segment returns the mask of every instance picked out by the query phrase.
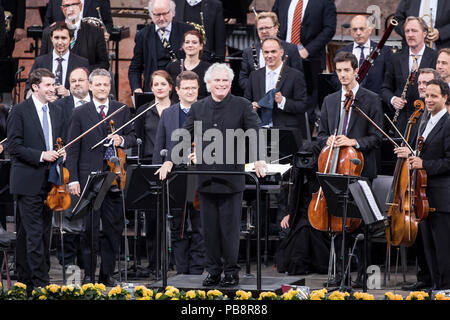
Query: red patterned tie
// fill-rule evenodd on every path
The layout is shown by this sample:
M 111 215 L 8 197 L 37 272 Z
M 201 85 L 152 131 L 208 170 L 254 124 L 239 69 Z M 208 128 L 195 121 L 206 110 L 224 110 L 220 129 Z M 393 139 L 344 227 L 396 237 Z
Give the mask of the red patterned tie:
M 292 28 L 291 35 L 291 43 L 298 45 L 300 44 L 300 37 L 302 18 L 303 4 L 303 0 L 299 0 L 297 4 L 294 12 Z
M 104 105 L 100 105 L 102 106 L 99 106 L 100 111 L 100 115 L 103 120 L 106 116 L 105 111 L 104 113 L 104 109 L 106 106 Z

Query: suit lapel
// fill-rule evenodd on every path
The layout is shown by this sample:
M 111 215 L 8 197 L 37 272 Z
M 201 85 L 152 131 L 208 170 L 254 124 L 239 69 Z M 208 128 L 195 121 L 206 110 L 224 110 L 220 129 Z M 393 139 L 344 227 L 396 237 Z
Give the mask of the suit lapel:
M 347 135 L 348 136 L 351 131 L 357 120 L 357 113 L 352 107 L 350 110 L 351 114 L 350 117 L 350 121 L 349 123 L 346 131 Z M 357 105 L 362 107 L 362 106 L 366 105 L 364 102 L 364 95 L 361 90 L 361 87 L 360 87 L 357 92 L 357 93 L 353 102 L 354 105 L 355 101 L 358 101 Z
M 180 127 L 179 124 L 179 115 L 181 111 L 180 108 L 180 103 L 177 103 L 176 106 L 177 106 L 174 110 L 172 114 L 173 114 L 173 118 L 170 122 L 170 132 L 172 132 Z M 170 137 L 169 138 L 170 140 Z
M 329 123 L 330 134 L 332 134 L 338 127 L 340 115 L 341 105 L 341 101 L 342 89 L 336 93 L 336 95 L 335 99 L 330 109 L 330 114 L 328 115 Z
M 36 107 L 34 104 L 33 99 L 30 97 L 28 101 L 29 102 L 30 110 L 29 110 L 34 123 L 36 124 L 34 126 L 39 128 L 38 132 L 39 132 L 40 137 L 44 147 L 46 146 L 45 139 L 45 137 L 43 131 L 42 125 L 37 112 Z M 53 127 L 53 122 L 52 125 Z
M 449 115 L 448 116 L 448 113 L 444 114 L 439 121 L 434 127 L 428 135 L 423 146 L 422 153 L 426 150 L 427 146 L 433 141 L 433 139 L 436 135 L 442 128 L 444 123 Z
M 56 116 L 55 110 L 56 106 L 51 103 L 48 104 L 49 108 L 50 119 L 52 127 L 52 132 L 53 146 L 56 142 L 57 137 L 56 128 L 58 124 L 57 121 L 62 121 L 62 119 L 57 119 L 57 114 Z
M 266 68 L 268 67 L 265 67 L 258 70 L 261 70 L 261 74 L 259 84 L 260 93 L 260 98 L 262 98 L 263 97 L 265 93 L 266 83 Z

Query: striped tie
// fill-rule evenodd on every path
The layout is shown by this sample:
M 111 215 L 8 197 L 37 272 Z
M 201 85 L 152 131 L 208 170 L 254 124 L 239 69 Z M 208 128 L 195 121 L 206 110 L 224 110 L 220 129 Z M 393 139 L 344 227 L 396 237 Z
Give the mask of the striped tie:
M 300 38 L 301 26 L 302 18 L 303 4 L 303 0 L 299 0 L 297 4 L 294 12 L 292 28 L 291 35 L 291 43 L 292 43 L 298 46 L 300 43 Z

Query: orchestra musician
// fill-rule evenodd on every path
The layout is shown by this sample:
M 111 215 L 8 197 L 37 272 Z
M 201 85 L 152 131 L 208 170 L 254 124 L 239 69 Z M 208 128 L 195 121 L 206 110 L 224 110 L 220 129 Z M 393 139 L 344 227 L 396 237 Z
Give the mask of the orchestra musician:
M 444 48 L 440 50 L 439 49 L 436 65 L 436 70 L 443 79 L 449 86 L 450 88 L 450 48 Z
M 203 228 L 207 259 L 206 268 L 208 274 L 203 282 L 203 286 L 213 286 L 220 285 L 224 287 L 236 286 L 239 282 L 239 270 L 238 259 L 243 192 L 245 185 L 243 176 L 200 175 L 198 179 L 198 188 L 200 204 L 200 211 Z M 193 104 L 184 123 L 183 128 L 189 131 L 191 139 L 202 139 L 202 148 L 196 149 L 196 154 L 203 154 L 205 150 L 213 141 L 204 141 L 203 137 L 194 137 L 194 122 L 202 122 L 202 130 L 213 129 L 221 133 L 222 137 L 226 137 L 226 130 L 251 129 L 258 131 L 260 124 L 259 118 L 248 100 L 230 94 L 231 85 L 234 75 L 232 70 L 225 64 L 214 63 L 208 70 L 205 75 L 208 91 L 212 92 L 210 96 Z M 244 164 L 237 164 L 237 155 L 236 151 L 239 146 L 234 146 L 234 158 L 231 163 L 225 161 L 226 150 L 225 145 L 221 145 L 220 159 L 216 159 L 216 152 L 211 152 L 211 164 L 197 162 L 196 167 L 200 170 L 244 171 Z M 173 144 L 166 160 L 158 171 L 160 179 L 164 180 L 173 167 L 171 151 L 173 148 Z M 263 178 L 266 174 L 266 165 L 264 160 L 259 160 L 254 163 L 257 176 Z M 224 277 L 220 278 L 223 271 Z
M 431 275 L 431 283 L 434 289 L 442 290 L 450 288 L 450 258 L 448 254 L 450 247 L 450 202 L 448 197 L 450 190 L 450 122 L 449 115 L 446 109 L 446 103 L 449 97 L 449 86 L 441 79 L 433 79 L 426 84 L 425 103 L 430 116 L 425 125 L 419 129 L 418 135 L 424 138 L 424 143 L 420 154 L 410 155 L 410 151 L 406 148 L 396 148 L 395 151 L 398 157 L 408 158 L 410 169 L 424 169 L 427 175 L 427 185 L 426 192 L 430 207 L 436 210 L 428 215 L 427 219 L 421 222 L 422 238 L 426 261 Z
M 321 110 L 321 118 L 318 136 L 318 142 L 321 147 L 327 146 L 331 146 L 333 139 L 333 131 L 342 124 L 343 132 L 335 137 L 334 147 L 352 147 L 362 152 L 364 159 L 364 165 L 361 176 L 366 177 L 372 180 L 377 177 L 376 150 L 381 145 L 381 133 L 374 127 L 361 115 L 351 108 L 350 109 L 347 117 L 343 105 L 346 98 L 346 94 L 351 94 L 354 98 L 354 105 L 356 105 L 362 110 L 376 123 L 380 126 L 383 120 L 381 102 L 376 94 L 360 86 L 356 80 L 356 76 L 358 73 L 358 60 L 351 52 L 339 52 L 334 59 L 335 69 L 342 86 L 341 90 L 325 97 Z M 358 267 L 358 273 L 357 286 L 361 285 L 362 275 L 363 277 L 362 262 Z M 339 285 L 341 280 L 342 275 L 339 264 L 337 264 L 339 273 L 336 275 L 335 284 Z M 340 252 L 339 246 L 342 241 L 337 241 L 338 247 L 335 252 Z M 356 253 L 360 252 L 361 246 Z
M 121 193 L 113 186 L 107 193 L 99 210 L 93 212 L 94 261 L 91 265 L 91 219 L 89 215 L 85 216 L 81 238 L 82 258 L 85 271 L 83 283 L 94 283 L 95 270 L 98 252 L 100 251 L 101 263 L 98 281 L 108 286 L 113 286 L 117 283 L 112 277 L 119 248 L 124 225 L 123 211 Z M 106 146 L 101 145 L 94 150 L 90 149 L 99 141 L 108 135 L 115 147 L 127 149 L 137 144 L 133 126 L 127 126 L 114 135 L 109 135 L 110 130 L 109 125 L 105 123 L 82 138 L 68 148 L 67 167 L 70 173 L 70 177 L 68 187 L 71 194 L 79 197 L 81 192 L 85 186 L 90 172 L 107 171 L 107 163 L 105 159 Z M 69 128 L 69 141 L 78 137 L 107 116 L 120 108 L 124 104 L 108 99 L 111 87 L 111 77 L 109 71 L 102 69 L 95 69 L 89 76 L 89 87 L 92 93 L 92 101 L 74 109 Z M 117 129 L 130 120 L 130 108 L 126 108 L 111 118 Z M 102 223 L 102 238 L 99 233 L 100 219 Z
M 177 274 L 195 274 L 199 275 L 203 273 L 205 261 L 205 246 L 201 229 L 201 223 L 200 214 L 191 201 L 187 201 L 185 212 L 181 214 L 174 213 L 172 221 L 172 244 L 175 260 Z M 177 76 L 175 88 L 180 99 L 179 103 L 174 104 L 169 108 L 163 111 L 159 122 L 155 140 L 155 148 L 153 154 L 153 164 L 162 164 L 165 159 L 160 155 L 161 150 L 170 148 L 172 131 L 182 127 L 186 119 L 192 104 L 196 102 L 199 88 L 199 78 L 197 74 L 191 71 L 184 71 Z M 188 179 L 194 178 L 188 176 Z
M 48 180 L 50 164 L 60 158 L 66 156 L 65 151 L 54 151 L 53 147 L 57 138 L 63 135 L 63 124 L 61 110 L 50 102 L 55 94 L 55 79 L 53 74 L 46 69 L 36 69 L 28 76 L 32 93 L 31 97 L 13 107 L 7 121 L 7 127 L 8 149 L 12 162 L 10 180 L 10 192 L 16 196 L 19 215 L 17 230 L 16 264 L 19 281 L 27 285 L 27 291 L 29 295 L 34 287 L 44 287 L 49 284 L 50 256 L 49 247 L 51 228 L 51 211 L 44 203 L 50 188 Z

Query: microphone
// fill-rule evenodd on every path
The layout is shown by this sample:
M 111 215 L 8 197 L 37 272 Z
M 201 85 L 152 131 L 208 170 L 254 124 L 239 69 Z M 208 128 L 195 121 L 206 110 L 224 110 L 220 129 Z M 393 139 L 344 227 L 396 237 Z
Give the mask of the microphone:
M 138 138 L 137 137 L 136 142 L 138 146 L 142 144 L 142 139 Z
M 356 242 L 356 241 L 360 241 L 364 240 L 364 234 L 361 233 L 357 235 L 355 239 L 355 244 Z
M 21 66 L 16 73 L 16 76 L 20 73 L 24 71 L 25 69 L 25 67 L 23 66 Z
M 137 164 L 140 165 L 140 148 L 142 143 L 142 139 L 138 138 L 136 139 L 137 147 Z
M 160 152 L 160 156 L 164 158 L 167 157 L 168 153 L 168 150 L 166 149 L 162 149 Z

